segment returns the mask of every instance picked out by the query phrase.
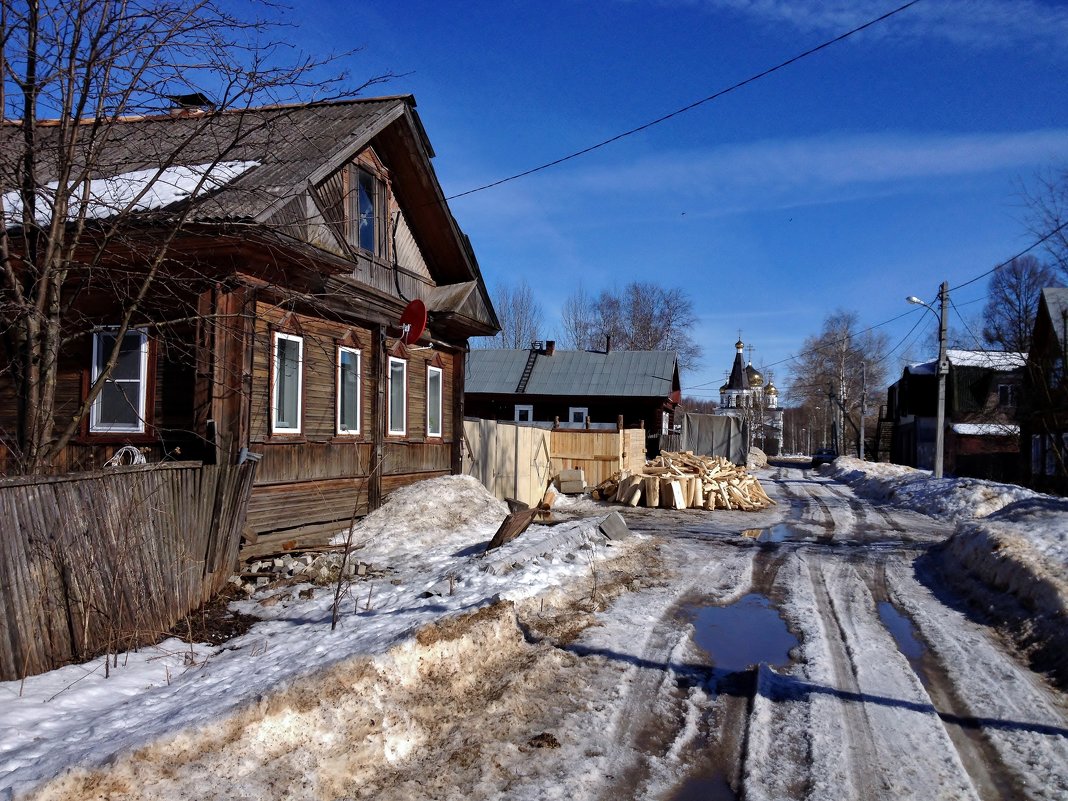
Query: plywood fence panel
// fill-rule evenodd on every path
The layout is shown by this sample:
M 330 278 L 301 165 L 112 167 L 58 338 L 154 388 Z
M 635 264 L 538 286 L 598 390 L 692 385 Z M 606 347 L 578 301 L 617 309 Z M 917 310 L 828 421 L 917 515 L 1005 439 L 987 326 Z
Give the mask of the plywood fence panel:
M 153 640 L 223 587 L 235 562 L 256 465 L 252 462 L 241 465 L 160 464 L 46 479 L 14 479 L 0 482 L 0 520 L 5 535 L 0 538 L 0 680 L 11 680 L 53 669 L 67 663 Z
M 540 501 L 549 482 L 551 466 L 550 453 L 550 432 L 540 428 L 490 420 L 464 420 L 463 468 L 465 474 L 474 476 L 498 498 L 514 498 L 533 506 Z

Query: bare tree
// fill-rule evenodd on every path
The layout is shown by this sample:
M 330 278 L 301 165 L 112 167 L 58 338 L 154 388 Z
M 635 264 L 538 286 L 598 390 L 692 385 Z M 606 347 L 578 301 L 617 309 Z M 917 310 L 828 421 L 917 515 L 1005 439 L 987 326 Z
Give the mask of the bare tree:
M 493 295 L 493 302 L 501 329 L 500 333 L 492 338 L 482 338 L 479 347 L 498 347 L 512 349 L 524 349 L 530 347 L 531 343 L 537 339 L 539 331 L 543 325 L 543 313 L 540 305 L 536 300 L 532 290 L 525 280 L 521 280 L 514 286 L 503 284 L 499 285 Z
M 1068 166 L 1057 169 L 1052 169 L 1036 177 L 1036 186 L 1023 192 L 1024 200 L 1029 209 L 1028 224 L 1032 232 L 1039 238 L 1050 236 L 1045 243 L 1045 248 L 1053 264 L 1064 280 L 1068 280 Z
M 692 335 L 696 320 L 692 302 L 681 289 L 667 289 L 651 283 L 631 282 L 619 291 L 605 290 L 591 303 L 581 289 L 570 297 L 565 305 L 565 329 L 576 346 L 590 349 L 605 348 L 610 337 L 612 348 L 631 350 L 662 350 L 677 351 L 681 367 L 694 367 L 702 351 Z
M 561 321 L 563 329 L 563 333 L 561 345 L 565 348 L 579 350 L 592 349 L 598 347 L 595 321 L 595 317 L 591 312 L 593 300 L 580 284 L 577 290 L 567 297 L 561 309 Z
M 0 102 L 6 119 L 0 133 L 0 222 L 0 333 L 4 345 L 0 369 L 9 370 L 17 393 L 18 431 L 0 431 L 22 472 L 46 472 L 74 434 L 115 369 L 130 326 L 167 325 L 165 302 L 150 309 L 150 298 L 165 293 L 170 250 L 197 200 L 219 186 L 220 176 L 245 168 L 225 160 L 244 138 L 263 133 L 252 126 L 232 125 L 209 157 L 189 152 L 198 135 L 222 114 L 259 104 L 311 100 L 360 91 L 344 86 L 345 76 L 323 74 L 335 56 L 316 58 L 295 54 L 286 61 L 287 46 L 270 36 L 281 36 L 265 21 L 240 19 L 214 0 L 0 0 Z M 88 291 L 109 299 L 116 322 L 111 350 L 99 359 L 101 369 L 74 411 L 57 419 L 57 374 L 60 351 L 92 333 L 91 321 L 73 319 L 74 298 Z M 132 117 L 164 113 L 178 104 L 199 106 L 202 114 L 191 116 L 181 141 L 143 141 L 142 171 L 117 175 L 120 164 L 108 162 L 125 133 L 122 122 Z M 154 190 L 176 170 L 183 171 L 181 210 L 148 216 L 157 225 L 154 237 L 130 237 L 131 229 L 145 219 Z M 121 248 L 137 266 L 117 271 L 102 270 Z
M 988 286 L 988 299 L 983 312 L 982 338 L 985 344 L 1007 351 L 1027 353 L 1031 348 L 1031 340 L 1042 289 L 1061 285 L 1054 269 L 1029 254 L 1015 259 L 993 273 Z
M 837 310 L 825 318 L 820 333 L 805 339 L 802 354 L 796 359 L 791 395 L 811 411 L 810 430 L 826 430 L 828 420 L 838 429 L 840 450 L 846 439 L 845 424 L 850 425 L 850 441 L 859 442 L 858 413 L 861 405 L 862 385 L 866 382 L 869 397 L 868 410 L 877 409 L 877 405 L 870 402 L 873 388 L 884 387 L 886 375 L 884 360 L 889 338 L 883 333 L 858 331 L 857 313 Z

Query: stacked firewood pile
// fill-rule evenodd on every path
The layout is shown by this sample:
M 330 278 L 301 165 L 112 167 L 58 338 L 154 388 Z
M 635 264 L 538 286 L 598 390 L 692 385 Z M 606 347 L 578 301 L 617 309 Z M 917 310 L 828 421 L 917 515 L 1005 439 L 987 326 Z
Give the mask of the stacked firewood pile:
M 764 491 L 756 478 L 724 458 L 696 455 L 689 451 L 680 453 L 666 452 L 645 464 L 640 473 L 631 474 L 617 473 L 594 489 L 591 494 L 595 500 L 611 500 L 628 505 L 677 509 L 691 508 L 757 511 L 775 503 Z

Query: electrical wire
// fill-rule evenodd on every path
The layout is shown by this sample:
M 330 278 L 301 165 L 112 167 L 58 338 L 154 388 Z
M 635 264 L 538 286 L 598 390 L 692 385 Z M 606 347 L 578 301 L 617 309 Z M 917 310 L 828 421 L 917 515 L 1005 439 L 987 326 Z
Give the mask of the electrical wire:
M 447 197 L 446 200 L 450 201 L 505 184 L 575 159 L 660 124 L 753 83 L 855 35 L 894 16 L 917 4 L 921 0 L 911 0 L 846 32 L 806 50 L 776 65 L 703 98 L 653 120 L 613 136 L 603 141 L 537 166 L 503 178 Z
M 950 291 L 955 291 L 978 281 L 992 274 L 998 270 L 1012 263 L 1015 259 L 1019 258 L 1047 241 L 1068 227 L 1068 220 L 1050 231 L 1026 248 L 1010 258 L 1001 262 L 985 272 L 956 286 L 950 288 Z

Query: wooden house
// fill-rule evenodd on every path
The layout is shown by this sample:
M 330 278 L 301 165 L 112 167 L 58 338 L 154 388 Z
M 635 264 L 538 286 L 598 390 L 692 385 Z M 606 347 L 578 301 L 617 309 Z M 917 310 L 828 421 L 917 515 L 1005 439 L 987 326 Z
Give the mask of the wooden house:
M 1068 288 L 1044 288 L 1042 292 L 1032 336 L 1032 347 L 1028 357 L 1021 418 L 1023 426 L 1021 442 L 1029 485 L 1042 491 L 1068 494 L 1068 379 L 1065 374 L 1068 363 Z
M 1020 430 L 1017 413 L 1027 354 L 995 351 L 972 351 L 949 349 L 945 412 L 944 469 L 946 474 L 1011 481 L 1018 479 Z M 890 462 L 931 470 L 934 464 L 938 386 L 937 360 L 906 366 L 900 379 L 888 388 L 885 418 L 891 431 Z
M 221 112 L 186 110 L 112 123 L 97 160 L 108 167 L 89 188 L 91 198 L 140 190 L 141 211 L 125 218 L 122 236 L 109 238 L 107 249 L 94 251 L 92 229 L 82 238 L 85 269 L 71 286 L 67 321 L 69 346 L 62 350 L 56 419 L 70 420 L 116 341 L 113 329 L 132 294 L 147 288 L 120 346 L 118 365 L 53 468 L 59 472 L 97 468 L 122 445 L 135 444 L 152 461 L 180 458 L 216 462 L 258 453 L 260 462 L 248 512 L 244 556 L 316 544 L 378 504 L 386 492 L 421 479 L 460 471 L 465 354 L 470 336 L 493 335 L 499 327 L 470 243 L 453 219 L 430 161 L 434 154 L 410 95 Z M 17 402 L 4 352 L 0 350 L 0 437 L 10 446 L 18 425 Z M 107 208 L 90 216 L 101 226 L 109 224 Z M 42 123 L 39 134 L 46 139 L 57 126 Z
M 470 417 L 573 428 L 615 428 L 622 417 L 624 428 L 644 428 L 650 438 L 656 440 L 672 428 L 672 416 L 681 396 L 678 357 L 674 351 L 569 351 L 556 349 L 554 342 L 534 343 L 530 349 L 475 349 L 468 353 L 465 384 L 465 411 Z

